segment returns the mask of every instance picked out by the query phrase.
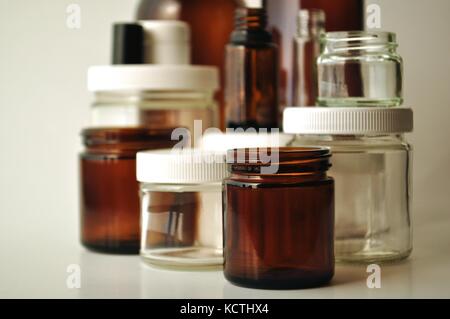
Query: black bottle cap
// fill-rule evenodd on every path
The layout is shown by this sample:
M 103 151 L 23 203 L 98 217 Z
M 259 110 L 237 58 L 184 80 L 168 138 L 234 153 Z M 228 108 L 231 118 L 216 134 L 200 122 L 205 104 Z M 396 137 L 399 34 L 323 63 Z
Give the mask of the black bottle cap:
M 113 25 L 113 51 L 112 64 L 140 64 L 144 63 L 144 32 L 142 26 L 137 23 L 118 23 Z

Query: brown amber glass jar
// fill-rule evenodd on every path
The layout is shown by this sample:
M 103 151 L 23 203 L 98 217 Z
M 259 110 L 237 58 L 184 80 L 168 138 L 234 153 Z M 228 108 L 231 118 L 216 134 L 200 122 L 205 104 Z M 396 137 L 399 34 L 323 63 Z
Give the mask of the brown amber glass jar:
M 292 289 L 319 286 L 329 282 L 334 274 L 334 180 L 326 175 L 330 165 L 329 160 L 331 155 L 328 148 L 273 148 L 268 150 L 258 149 L 229 150 L 227 157 L 231 174 L 224 182 L 224 273 L 226 278 L 234 284 L 247 287 L 269 289 Z M 265 164 L 269 153 L 272 163 Z M 275 170 L 266 171 L 270 164 Z
M 139 252 L 140 240 L 140 221 L 139 188 L 136 179 L 136 152 L 143 150 L 171 147 L 176 142 L 171 140 L 172 129 L 154 130 L 139 128 L 97 128 L 83 130 L 82 135 L 86 149 L 80 156 L 81 200 L 81 241 L 84 246 L 93 250 L 111 253 L 136 254 Z

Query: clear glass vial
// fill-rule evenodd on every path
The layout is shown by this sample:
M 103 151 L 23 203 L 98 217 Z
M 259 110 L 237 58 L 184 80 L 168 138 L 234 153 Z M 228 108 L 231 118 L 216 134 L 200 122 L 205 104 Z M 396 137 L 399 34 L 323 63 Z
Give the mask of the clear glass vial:
M 237 285 L 254 288 L 271 289 L 288 289 L 303 288 L 323 285 L 330 281 L 334 273 L 333 233 L 334 229 L 334 181 L 328 175 L 330 152 L 327 148 L 310 147 L 306 148 L 237 149 L 228 151 L 227 160 L 231 174 L 224 182 L 224 274 L 229 281 Z
M 319 9 L 304 9 L 299 11 L 297 19 L 297 34 L 295 38 L 294 51 L 293 84 L 293 105 L 300 106 L 310 106 L 315 105 L 317 98 L 318 91 L 317 82 L 317 59 L 321 52 L 321 38 L 325 32 L 325 12 Z
M 398 106 L 402 104 L 402 80 L 403 64 L 402 59 L 396 51 L 397 46 L 396 35 L 390 32 L 366 31 L 353 31 L 349 32 L 330 32 L 323 36 L 324 49 L 318 60 L 318 83 L 319 87 L 318 100 L 318 106 L 364 106 Z
M 150 264 L 169 267 L 198 268 L 219 266 L 223 264 L 222 249 L 222 181 L 228 174 L 223 154 L 193 150 L 167 150 L 155 152 L 151 151 L 137 153 L 137 178 L 140 183 L 141 205 L 141 257 Z
M 411 204 L 411 183 L 412 149 L 405 139 L 403 134 L 412 130 L 414 116 L 409 108 L 286 108 L 284 115 L 284 125 L 286 132 L 298 134 L 289 145 L 297 147 L 301 145 L 318 145 L 330 147 L 333 153 L 332 166 L 329 173 L 335 180 L 335 255 L 337 261 L 352 262 L 379 262 L 399 260 L 408 257 L 412 249 Z

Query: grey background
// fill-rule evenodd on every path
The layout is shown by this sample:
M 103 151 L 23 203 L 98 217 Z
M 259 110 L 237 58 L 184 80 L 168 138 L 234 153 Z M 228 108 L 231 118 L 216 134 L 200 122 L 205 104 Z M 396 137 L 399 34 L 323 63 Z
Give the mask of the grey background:
M 2 154 L 0 161 L 0 207 L 1 225 L 0 238 L 18 245 L 31 236 L 47 237 L 67 244 L 78 243 L 78 154 L 81 149 L 80 129 L 88 123 L 91 97 L 86 88 L 86 74 L 88 66 L 110 63 L 110 52 L 111 24 L 115 21 L 128 21 L 133 15 L 137 1 L 109 0 L 87 0 L 77 1 L 43 0 L 32 1 L 20 0 L 0 0 L 0 38 L 2 43 L 0 53 L 0 139 Z M 66 25 L 66 8 L 71 2 L 81 5 L 81 29 L 69 29 Z
M 88 113 L 91 97 L 86 88 L 86 70 L 89 65 L 109 63 L 110 53 L 110 28 L 112 22 L 130 20 L 134 12 L 137 1 L 110 0 L 83 0 L 73 1 L 82 7 L 82 26 L 79 31 L 66 28 L 66 7 L 72 1 L 54 0 L 0 0 L 0 150 L 0 272 L 11 272 L 20 275 L 9 279 L 10 283 L 24 281 L 45 284 L 44 278 L 34 275 L 40 271 L 49 276 L 53 273 L 47 266 L 34 262 L 45 256 L 53 256 L 55 261 L 51 265 L 55 270 L 54 275 L 64 282 L 65 268 L 73 259 L 67 252 L 72 247 L 78 247 L 78 187 L 77 154 L 81 150 L 79 132 L 88 123 Z M 405 104 L 412 107 L 415 113 L 415 131 L 407 137 L 414 147 L 414 182 L 413 209 L 416 229 L 420 228 L 422 221 L 449 213 L 450 147 L 450 58 L 449 20 L 450 0 L 381 0 L 372 2 L 381 4 L 383 29 L 396 32 L 405 65 Z M 7 287 L 0 284 L 0 295 L 15 295 L 13 285 Z M 55 287 L 65 289 L 59 282 Z

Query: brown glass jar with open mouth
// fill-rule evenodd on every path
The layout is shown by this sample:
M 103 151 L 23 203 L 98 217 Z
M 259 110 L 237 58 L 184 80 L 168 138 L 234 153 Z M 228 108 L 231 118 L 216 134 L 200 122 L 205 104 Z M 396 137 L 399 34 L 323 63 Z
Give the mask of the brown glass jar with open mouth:
M 240 286 L 268 289 L 293 289 L 320 286 L 330 281 L 334 274 L 334 180 L 326 175 L 330 165 L 330 151 L 326 148 L 313 147 L 303 148 L 236 149 L 228 151 L 227 160 L 231 174 L 224 182 L 224 274 L 229 281 Z
M 111 253 L 134 254 L 139 253 L 140 241 L 140 218 L 139 187 L 136 178 L 136 152 L 143 150 L 168 148 L 173 146 L 176 142 L 171 140 L 172 129 L 161 129 L 155 130 L 143 128 L 92 128 L 81 131 L 86 149 L 80 156 L 80 172 L 81 188 L 80 192 L 81 226 L 81 241 L 84 246 L 92 250 Z

